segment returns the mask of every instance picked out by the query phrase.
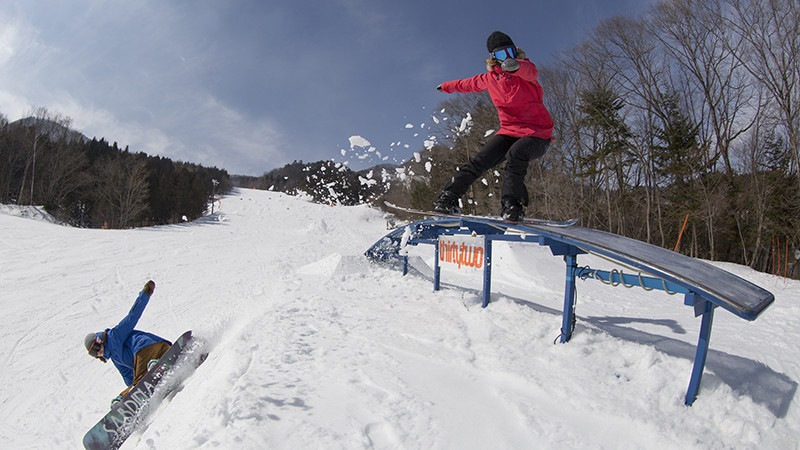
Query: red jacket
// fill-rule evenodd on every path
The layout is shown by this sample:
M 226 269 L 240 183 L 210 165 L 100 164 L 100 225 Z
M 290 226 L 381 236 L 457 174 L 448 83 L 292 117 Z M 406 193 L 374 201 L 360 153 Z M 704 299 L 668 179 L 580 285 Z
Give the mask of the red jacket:
M 442 91 L 448 93 L 458 92 L 463 93 L 488 91 L 493 102 L 497 108 L 501 127 L 497 133 L 515 137 L 524 137 L 533 136 L 545 139 L 552 139 L 553 120 L 543 103 L 543 90 L 537 80 L 538 72 L 535 65 L 527 59 L 519 59 L 520 67 L 516 72 L 511 73 L 503 71 L 500 67 L 494 65 L 494 71 L 490 73 L 485 73 L 466 79 L 446 82 L 442 84 Z

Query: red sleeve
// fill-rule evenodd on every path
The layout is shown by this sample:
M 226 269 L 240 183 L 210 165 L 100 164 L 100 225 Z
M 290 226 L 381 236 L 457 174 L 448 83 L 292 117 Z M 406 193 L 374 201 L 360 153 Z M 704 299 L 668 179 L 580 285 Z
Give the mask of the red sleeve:
M 488 73 L 483 73 L 467 79 L 449 81 L 442 84 L 442 91 L 446 93 L 452 93 L 457 92 L 462 93 L 481 92 L 487 90 L 488 86 L 487 81 Z
M 538 70 L 534 64 L 527 59 L 519 60 L 520 64 L 520 68 L 515 72 L 511 73 L 512 76 L 517 76 L 527 81 L 532 83 L 536 81 L 538 77 Z

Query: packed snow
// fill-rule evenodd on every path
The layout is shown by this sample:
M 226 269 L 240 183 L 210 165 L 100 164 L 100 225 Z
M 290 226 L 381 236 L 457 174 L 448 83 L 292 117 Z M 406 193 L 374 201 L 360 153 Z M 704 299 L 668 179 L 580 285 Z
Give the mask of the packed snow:
M 444 272 L 445 289 L 433 293 L 430 275 L 433 247 L 410 247 L 413 272 L 409 275 L 367 261 L 362 253 L 387 233 L 387 217 L 369 206 L 330 207 L 274 192 L 239 190 L 222 199 L 214 214 L 192 223 L 131 230 L 95 230 L 66 227 L 2 209 L 0 243 L 2 325 L 0 329 L 0 448 L 79 448 L 84 434 L 108 411 L 109 402 L 126 386 L 113 366 L 90 358 L 82 345 L 85 334 L 114 326 L 128 311 L 144 282 L 153 278 L 157 288 L 137 328 L 171 339 L 190 329 L 208 342 L 209 356 L 178 392 L 149 417 L 148 426 L 127 439 L 124 449 L 233 448 L 324 449 L 651 448 L 668 449 L 745 448 L 797 449 L 800 445 L 800 405 L 796 394 L 800 363 L 800 284 L 727 263 L 721 266 L 775 293 L 776 302 L 753 323 L 719 309 L 716 315 L 709 356 L 698 399 L 692 407 L 683 406 L 700 324 L 681 296 L 604 285 L 592 280 L 578 282 L 577 329 L 570 343 L 553 345 L 559 334 L 565 269 L 563 261 L 536 244 L 495 244 L 492 303 L 484 310 L 480 305 L 480 276 Z M 581 256 L 578 263 L 609 269 L 608 261 Z

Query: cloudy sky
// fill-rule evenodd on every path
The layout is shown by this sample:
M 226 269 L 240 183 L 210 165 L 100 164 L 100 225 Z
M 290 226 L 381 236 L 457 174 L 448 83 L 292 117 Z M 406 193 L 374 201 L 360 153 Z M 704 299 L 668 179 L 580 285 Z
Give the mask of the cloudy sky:
M 333 159 L 359 169 L 382 161 L 399 162 L 422 148 L 433 110 L 447 95 L 434 90 L 441 81 L 468 77 L 483 71 L 486 38 L 493 30 L 503 30 L 540 66 L 552 61 L 555 54 L 576 44 L 602 19 L 622 14 L 636 15 L 647 9 L 652 0 L 526 0 L 522 1 L 426 0 L 124 0 L 0 0 L 0 113 L 12 122 L 25 116 L 38 106 L 70 118 L 74 129 L 145 153 L 227 169 L 232 174 L 258 175 L 296 160 Z M 368 140 L 375 153 L 358 146 Z

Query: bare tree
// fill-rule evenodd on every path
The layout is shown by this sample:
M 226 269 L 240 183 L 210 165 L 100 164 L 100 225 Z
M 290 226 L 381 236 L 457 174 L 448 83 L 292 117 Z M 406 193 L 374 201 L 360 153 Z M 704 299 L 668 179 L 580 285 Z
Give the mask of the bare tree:
M 532 207 L 546 217 L 558 218 L 579 217 L 586 219 L 583 224 L 589 223 L 586 213 L 594 203 L 590 198 L 591 187 L 577 180 L 575 174 L 579 172 L 579 160 L 584 151 L 580 134 L 581 114 L 575 106 L 579 101 L 579 93 L 581 89 L 581 75 L 570 67 L 568 54 L 562 54 L 556 66 L 540 68 L 540 82 L 546 90 L 545 103 L 554 120 L 553 139 L 550 148 L 542 159 L 544 165 L 557 173 L 541 174 L 538 178 L 543 185 L 532 187 L 532 191 L 547 200 L 542 210 L 537 202 L 533 202 Z M 541 165 L 534 168 L 541 170 Z
M 748 71 L 768 90 L 777 106 L 777 110 L 786 134 L 796 173 L 800 180 L 800 8 L 796 0 L 726 0 L 726 4 L 730 5 L 731 13 L 726 19 L 726 26 L 735 32 L 735 37 L 742 43 L 741 50 L 733 53 Z
M 99 165 L 99 170 L 96 176 L 98 199 L 101 203 L 100 207 L 107 219 L 111 219 L 113 228 L 126 228 L 132 226 L 148 208 L 147 200 L 148 194 L 147 166 L 145 161 L 122 155 L 110 159 Z
M 661 201 L 658 182 L 653 165 L 653 150 L 656 146 L 658 121 L 665 125 L 669 115 L 665 111 L 665 93 L 674 90 L 669 83 L 669 64 L 648 20 L 619 16 L 602 22 L 596 29 L 592 38 L 598 53 L 602 54 L 616 75 L 620 93 L 631 108 L 631 125 L 633 145 L 630 150 L 636 159 L 636 164 L 632 166 L 635 173 L 636 184 L 633 188 L 643 187 L 645 192 L 643 200 L 645 210 L 643 223 L 646 242 L 653 242 L 653 222 L 654 218 L 660 231 L 662 246 L 664 241 L 664 232 L 661 223 Z
M 714 141 L 715 157 L 722 157 L 725 171 L 729 178 L 734 177 L 730 156 L 731 143 L 753 125 L 753 117 L 742 113 L 751 110 L 753 97 L 750 80 L 740 59 L 735 56 L 742 50 L 731 37 L 724 21 L 721 0 L 666 0 L 656 5 L 653 16 L 653 23 L 658 32 L 657 36 L 680 69 L 689 85 L 700 97 L 702 106 L 698 111 L 701 115 L 695 122 L 710 125 L 710 136 Z
M 39 189 L 42 203 L 50 210 L 55 211 L 67 207 L 64 203 L 68 197 L 90 182 L 90 180 L 85 171 L 88 162 L 85 154 L 77 142 L 57 142 L 52 144 L 41 160 L 40 167 L 40 178 Z
M 20 121 L 22 130 L 18 135 L 17 146 L 13 151 L 22 155 L 26 160 L 23 171 L 17 203 L 21 204 L 25 202 L 25 194 L 28 193 L 27 204 L 42 203 L 44 199 L 39 197 L 36 182 L 40 171 L 37 167 L 37 161 L 41 162 L 43 156 L 46 160 L 50 155 L 42 154 L 43 149 L 50 151 L 58 151 L 69 145 L 75 134 L 71 129 L 72 119 L 57 113 L 50 113 L 46 107 L 33 107 L 25 120 Z M 71 165 L 65 165 L 65 167 L 71 170 Z M 56 165 L 57 171 L 62 169 Z

